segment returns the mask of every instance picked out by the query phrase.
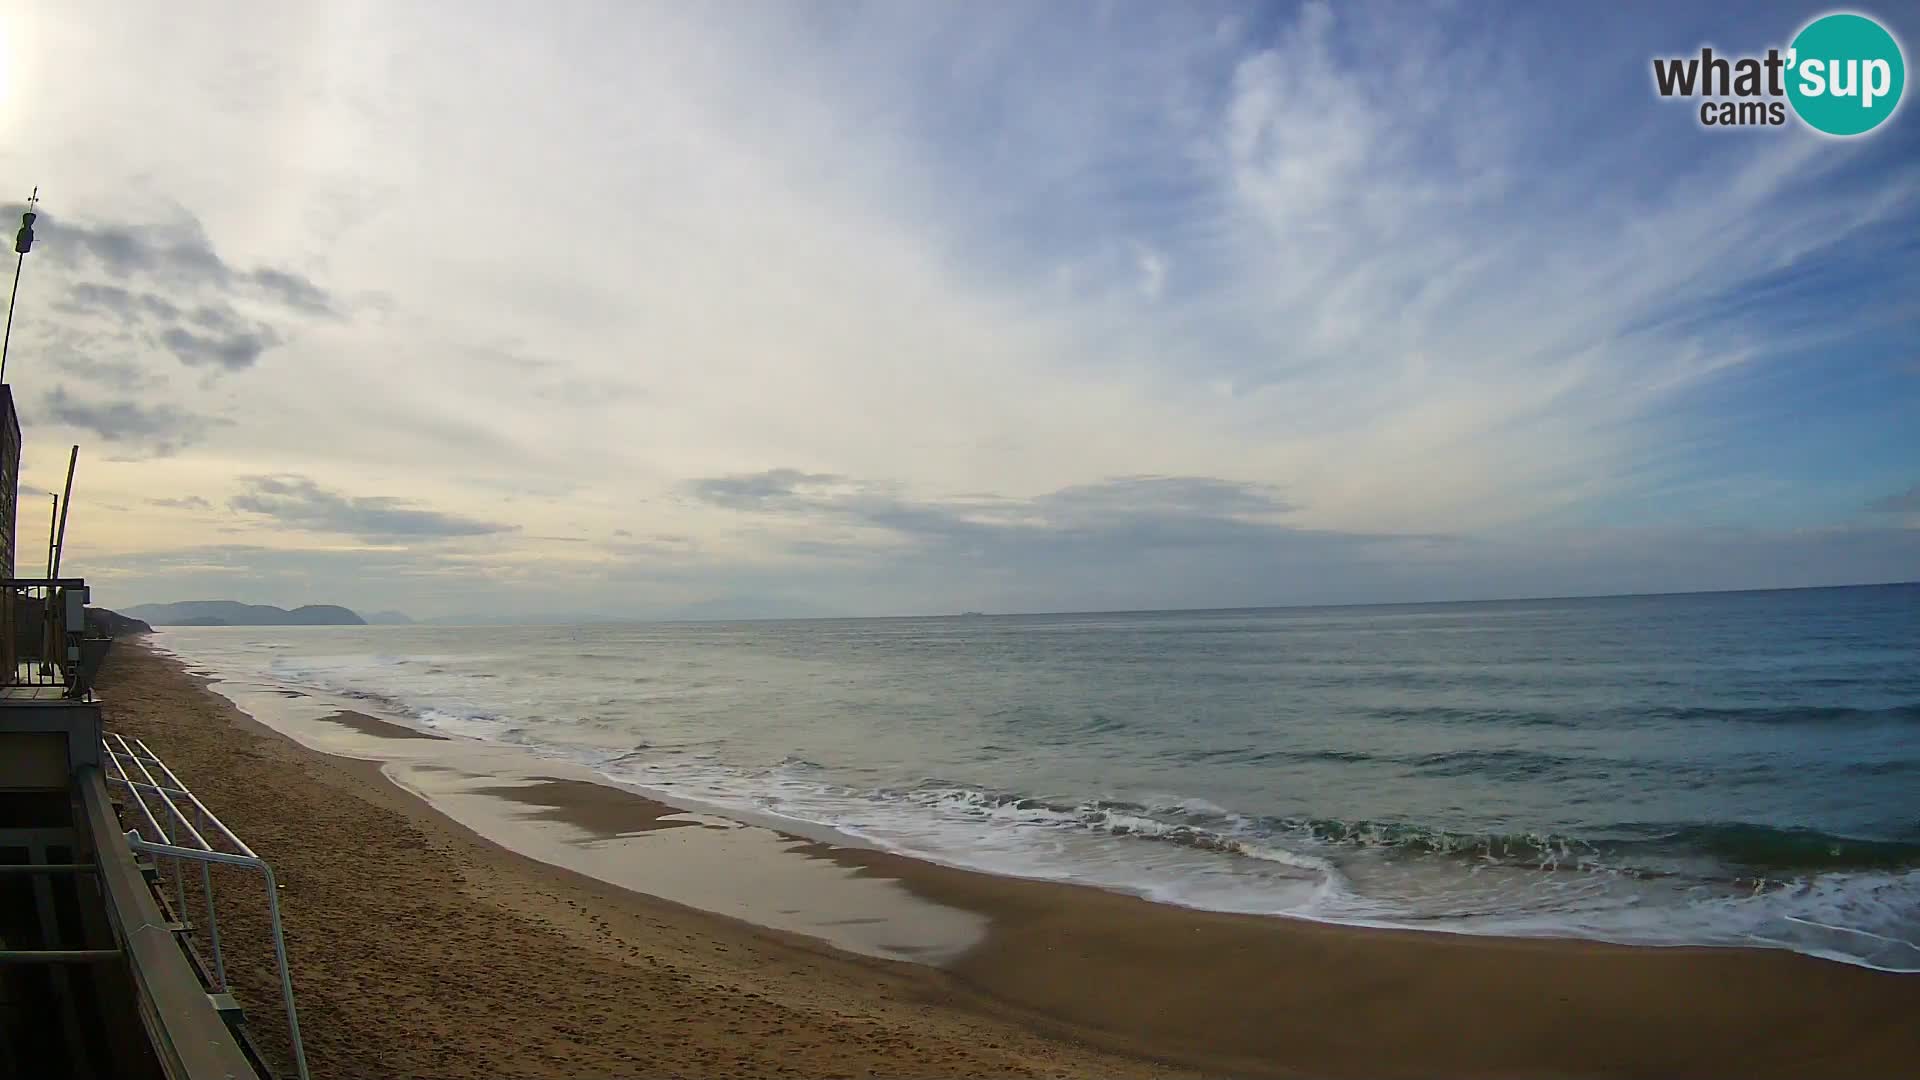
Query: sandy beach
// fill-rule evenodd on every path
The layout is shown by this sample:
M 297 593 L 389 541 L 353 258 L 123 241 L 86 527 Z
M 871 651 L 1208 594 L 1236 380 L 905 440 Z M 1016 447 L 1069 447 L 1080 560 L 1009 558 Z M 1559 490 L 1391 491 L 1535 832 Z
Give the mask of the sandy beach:
M 304 1034 L 316 1077 L 919 1076 L 1146 1076 L 1479 1077 L 1911 1075 L 1920 1059 L 1920 980 L 1773 950 L 1634 947 L 1365 929 L 1185 910 L 1082 887 L 992 877 L 683 811 L 549 764 L 439 738 L 362 713 L 311 709 L 298 741 L 251 717 L 168 658 L 122 640 L 100 680 L 110 729 L 147 740 L 279 873 Z M 221 918 L 239 995 L 269 1048 L 282 1041 L 263 912 L 246 877 L 221 882 Z

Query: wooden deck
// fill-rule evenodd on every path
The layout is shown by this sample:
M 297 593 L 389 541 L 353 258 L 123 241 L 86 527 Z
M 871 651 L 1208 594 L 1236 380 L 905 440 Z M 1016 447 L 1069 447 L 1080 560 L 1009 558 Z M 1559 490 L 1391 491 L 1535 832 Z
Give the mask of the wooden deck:
M 75 704 L 87 704 L 67 696 L 67 688 L 63 685 L 19 685 L 0 685 L 0 703 Z

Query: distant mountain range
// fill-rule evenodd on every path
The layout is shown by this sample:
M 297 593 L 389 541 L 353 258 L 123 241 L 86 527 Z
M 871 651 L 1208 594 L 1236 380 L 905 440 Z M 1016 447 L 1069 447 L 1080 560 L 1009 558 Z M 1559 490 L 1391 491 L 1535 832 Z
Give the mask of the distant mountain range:
M 120 614 L 156 626 L 229 626 L 306 625 L 365 625 L 368 621 L 350 609 L 335 605 L 307 605 L 290 610 L 268 605 L 252 605 L 224 600 L 206 600 L 140 605 L 126 609 Z M 399 613 L 385 612 L 382 616 L 393 616 Z

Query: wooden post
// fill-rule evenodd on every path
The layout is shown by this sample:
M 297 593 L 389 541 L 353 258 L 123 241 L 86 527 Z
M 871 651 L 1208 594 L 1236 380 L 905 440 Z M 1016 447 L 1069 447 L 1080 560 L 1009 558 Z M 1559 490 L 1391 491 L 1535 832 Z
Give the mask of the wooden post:
M 57 578 L 59 574 L 59 563 L 64 551 L 64 535 L 70 502 L 79 446 L 75 444 L 72 448 L 64 492 L 59 505 L 60 509 L 56 543 L 49 578 Z

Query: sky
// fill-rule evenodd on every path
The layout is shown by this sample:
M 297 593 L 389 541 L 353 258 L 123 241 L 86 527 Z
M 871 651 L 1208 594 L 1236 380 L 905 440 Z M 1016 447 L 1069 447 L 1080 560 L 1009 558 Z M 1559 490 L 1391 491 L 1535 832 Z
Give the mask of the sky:
M 1658 5 L 1006 3 L 100 4 L 0 6 L 0 204 L 41 191 L 39 241 L 25 263 L 6 374 L 22 423 L 21 551 L 35 550 L 73 443 L 82 447 L 63 564 L 109 606 L 214 598 L 454 616 L 760 617 L 1361 603 L 1841 584 L 1920 579 L 1920 117 L 1910 102 L 1870 136 L 1833 140 L 1802 126 L 1704 130 L 1692 104 L 1655 97 L 1651 58 L 1781 47 L 1822 5 Z M 1920 11 L 1891 3 L 1852 9 L 1878 17 L 1915 54 Z

